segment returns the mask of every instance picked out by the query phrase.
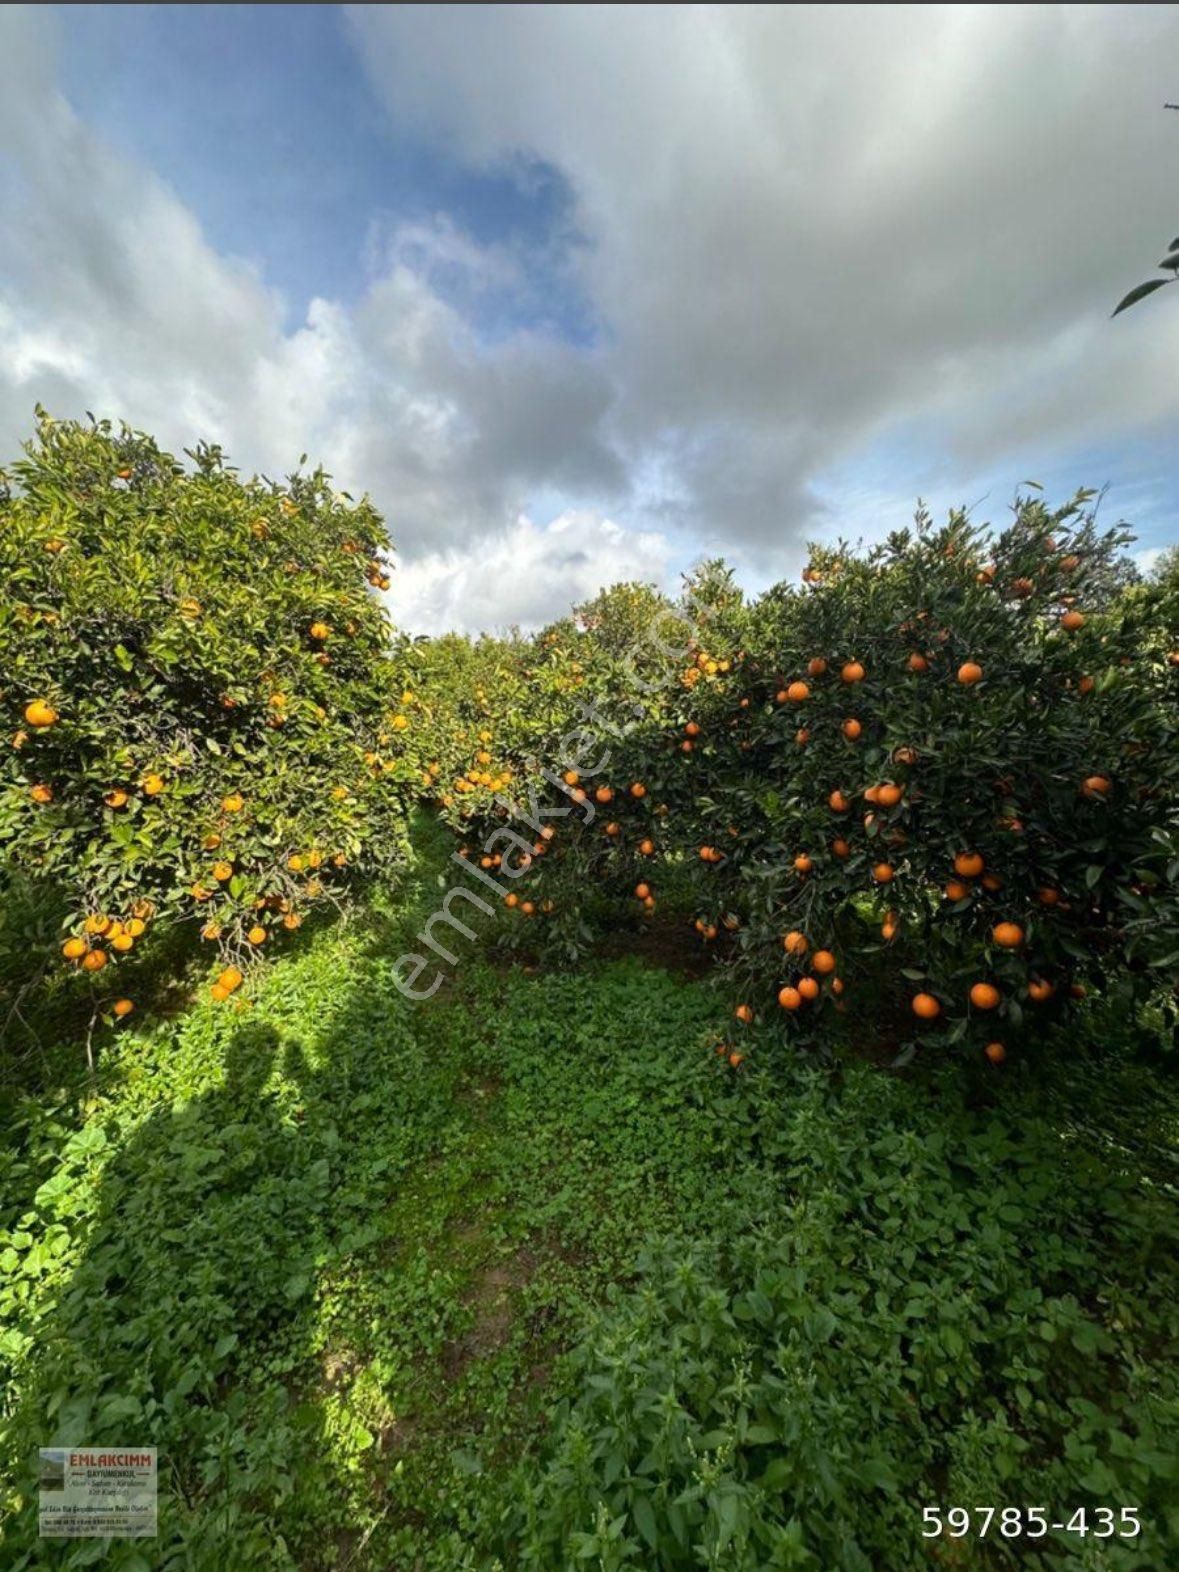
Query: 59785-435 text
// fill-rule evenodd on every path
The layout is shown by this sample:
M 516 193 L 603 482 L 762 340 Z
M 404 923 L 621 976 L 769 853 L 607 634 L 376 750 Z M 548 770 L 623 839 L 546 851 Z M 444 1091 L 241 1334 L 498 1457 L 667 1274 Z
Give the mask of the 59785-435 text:
M 934 1538 L 943 1534 L 960 1539 L 972 1534 L 981 1538 L 990 1533 L 1007 1538 L 1043 1538 L 1050 1532 L 1073 1534 L 1083 1537 L 1107 1538 L 1116 1537 L 1135 1538 L 1141 1531 L 1137 1508 L 1077 1507 L 1068 1514 L 1051 1512 L 1047 1507 L 1016 1506 L 940 1507 L 923 1507 L 923 1537 Z

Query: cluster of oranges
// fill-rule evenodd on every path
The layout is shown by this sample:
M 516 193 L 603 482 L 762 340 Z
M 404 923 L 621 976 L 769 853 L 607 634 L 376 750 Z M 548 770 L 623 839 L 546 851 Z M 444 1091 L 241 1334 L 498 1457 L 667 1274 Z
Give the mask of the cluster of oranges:
M 680 674 L 680 681 L 690 692 L 702 679 L 715 681 L 731 672 L 735 660 L 738 664 L 744 657 L 740 651 L 736 657 L 719 656 L 702 649 L 696 652 L 692 661 Z

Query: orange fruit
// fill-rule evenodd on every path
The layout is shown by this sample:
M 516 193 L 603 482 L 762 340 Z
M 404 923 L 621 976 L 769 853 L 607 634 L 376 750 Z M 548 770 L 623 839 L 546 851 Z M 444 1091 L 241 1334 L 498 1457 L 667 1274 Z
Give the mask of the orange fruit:
M 882 862 L 875 865 L 872 871 L 874 880 L 878 883 L 883 884 L 891 882 L 895 875 L 895 871 L 890 864 Z
M 985 865 L 984 860 L 981 855 L 976 852 L 964 852 L 958 854 L 954 860 L 954 870 L 962 878 L 976 878 L 983 872 Z
M 974 1007 L 981 1010 L 989 1010 L 997 1007 L 1001 1001 L 999 990 L 989 983 L 977 982 L 970 988 L 970 1000 Z
M 1006 1051 L 1004 1045 L 999 1042 L 990 1042 L 984 1050 L 989 1061 L 994 1065 L 1002 1064 L 1006 1057 Z
M 27 724 L 36 728 L 48 728 L 57 722 L 58 715 L 48 702 L 42 699 L 37 699 L 30 702 L 24 710 L 24 717 Z
M 982 878 L 981 882 L 983 887 L 989 891 L 994 892 L 1000 890 L 1003 886 L 1003 880 L 997 874 L 991 873 L 986 873 Z
M 81 963 L 84 969 L 90 971 L 97 971 L 103 969 L 107 963 L 107 956 L 104 950 L 96 948 L 88 952 L 82 959 Z
M 210 991 L 211 996 L 220 1003 L 229 997 L 231 990 L 221 983 L 216 983 L 211 986 Z
M 249 944 L 256 946 L 261 945 L 266 941 L 267 935 L 266 929 L 260 925 L 254 925 L 248 931 L 246 937 Z
M 226 882 L 232 877 L 233 873 L 232 863 L 222 861 L 215 864 L 212 871 L 214 879 L 220 882 Z
M 808 942 L 804 934 L 797 930 L 792 930 L 783 937 L 783 947 L 787 953 L 796 956 L 801 956 L 806 954 L 808 947 Z
M 635 886 L 634 894 L 637 899 L 641 900 L 645 900 L 650 896 L 651 892 L 649 887 L 646 883 L 642 882 Z
M 809 741 L 810 733 L 807 728 L 801 728 L 796 731 L 794 739 L 795 743 L 799 745 L 804 745 Z
M 699 735 L 700 729 L 699 725 L 693 721 L 689 721 L 684 728 L 686 735 L 692 739 Z
M 979 682 L 983 675 L 981 666 L 974 662 L 966 662 L 960 666 L 957 675 L 958 683 L 965 685 L 973 685 Z
M 812 678 L 817 677 L 825 673 L 827 669 L 827 661 L 821 657 L 815 657 L 810 660 L 808 664 L 808 673 Z
M 862 735 L 862 724 L 858 719 L 852 718 L 848 718 L 843 721 L 841 729 L 844 736 L 849 740 L 856 740 Z
M 754 1013 L 751 1006 L 743 1003 L 737 1006 L 734 1013 L 736 1018 L 746 1024 L 752 1023 L 754 1017 Z
M 892 756 L 894 762 L 911 766 L 917 762 L 918 755 L 914 748 L 906 746 L 899 746 L 894 751 Z
M 523 915 L 530 916 L 535 912 L 535 907 L 533 902 L 526 900 L 521 905 L 520 909 Z
M 797 983 L 797 991 L 803 1000 L 813 1000 L 820 995 L 820 985 L 814 977 L 805 976 Z
M 201 938 L 207 941 L 214 941 L 220 938 L 222 931 L 220 923 L 208 923 L 201 929 Z
M 1009 921 L 1004 921 L 995 925 L 992 930 L 992 936 L 996 944 L 1003 948 L 1012 949 L 1018 948 L 1024 942 L 1024 932 L 1019 924 Z
M 1076 631 L 1082 628 L 1085 624 L 1086 619 L 1081 612 L 1074 610 L 1068 610 L 1061 616 L 1060 621 L 1061 626 L 1068 631 Z
M 646 787 L 640 782 L 636 782 L 631 785 L 630 790 L 632 797 L 639 799 L 643 798 L 646 794 Z
M 1039 888 L 1037 892 L 1037 899 L 1043 905 L 1051 907 L 1057 905 L 1060 899 L 1060 892 L 1053 887 L 1045 886 Z
M 30 796 L 34 802 L 43 805 L 50 803 L 53 799 L 53 792 L 51 787 L 43 784 L 36 784 L 30 790 Z
M 728 1058 L 728 1062 L 732 1068 L 737 1069 L 744 1061 L 745 1055 L 737 1050 L 729 1053 Z
M 519 896 L 514 892 L 510 892 L 504 896 L 504 904 L 510 908 L 514 907 L 518 904 Z
M 952 901 L 959 901 L 965 899 L 970 893 L 969 886 L 958 880 L 949 880 L 945 887 L 945 896 Z
M 784 688 L 777 691 L 775 698 L 776 702 L 780 704 L 786 703 L 788 698 L 788 691 Z
M 110 919 L 103 915 L 96 914 L 86 918 L 83 926 L 86 933 L 92 935 L 101 935 L 106 933 L 110 926 Z
M 612 821 L 605 826 L 604 833 L 608 836 L 614 837 L 620 835 L 620 827 L 618 823 Z
M 227 993 L 233 992 L 241 983 L 243 979 L 242 974 L 239 969 L 234 966 L 228 966 L 220 973 L 217 981 L 218 985 L 225 989 Z
M 1083 794 L 1091 799 L 1105 798 L 1112 789 L 1112 781 L 1106 776 L 1094 775 L 1085 779 L 1082 786 Z
M 134 1011 L 134 1002 L 126 998 L 121 998 L 114 1003 L 113 1010 L 113 1014 L 118 1018 L 124 1018 Z
M 128 795 L 124 790 L 118 789 L 114 789 L 105 794 L 104 799 L 105 804 L 112 809 L 118 809 L 124 807 L 128 800 Z
M 790 986 L 785 986 L 779 991 L 778 1002 L 781 1007 L 789 1011 L 797 1010 L 802 1002 L 802 997 L 798 990 Z
M 833 977 L 831 984 L 832 993 L 839 997 L 844 991 L 844 982 L 838 977 Z
M 915 652 L 909 656 L 907 664 L 909 671 L 916 673 L 925 673 L 928 669 L 929 663 L 925 656 Z
M 787 701 L 794 703 L 804 702 L 810 695 L 809 687 L 803 681 L 793 681 L 786 690 Z
M 845 664 L 841 670 L 841 680 L 847 684 L 853 684 L 863 680 L 865 673 L 865 667 L 858 661 L 852 661 Z
M 157 773 L 151 773 L 143 779 L 141 788 L 145 795 L 152 796 L 161 794 L 165 789 L 166 784 L 162 776 Z
M 121 932 L 113 937 L 110 941 L 113 949 L 122 953 L 129 951 L 134 946 L 134 939 L 129 933 Z
M 648 838 L 639 843 L 639 851 L 642 855 L 649 856 L 653 854 L 655 850 L 654 842 Z
M 244 806 L 244 800 L 240 793 L 234 792 L 223 797 L 221 804 L 223 811 L 227 813 L 236 813 L 241 811 Z
M 62 955 L 69 960 L 79 960 L 87 953 L 88 946 L 85 940 L 79 937 L 74 937 L 67 940 L 62 946 Z
M 899 803 L 903 795 L 903 788 L 893 783 L 882 783 L 877 789 L 876 798 L 877 805 L 888 808 L 895 806 Z
M 843 813 L 850 809 L 851 803 L 841 790 L 836 789 L 829 795 L 828 804 L 832 811 Z
M 563 778 L 565 784 L 571 787 L 578 786 L 580 779 L 579 773 L 574 770 L 569 770 L 564 773 Z
M 836 965 L 836 960 L 832 952 L 821 948 L 813 954 L 811 963 L 814 971 L 822 975 L 827 975 L 833 973 Z
M 801 874 L 807 874 L 812 871 L 813 865 L 812 859 L 807 854 L 800 854 L 794 858 L 794 868 Z
M 1090 675 L 1083 675 L 1079 680 L 1077 686 L 1079 695 L 1086 696 L 1095 690 L 1095 679 Z
M 882 937 L 889 942 L 894 938 L 899 926 L 899 920 L 896 913 L 890 911 L 886 915 L 881 928 Z
M 849 843 L 841 837 L 835 839 L 831 844 L 831 850 L 834 856 L 842 860 L 847 859 L 850 855 L 851 848 Z
M 608 786 L 603 785 L 597 788 L 594 795 L 597 803 L 604 805 L 612 801 L 614 794 L 612 789 Z
M 941 1013 L 941 1007 L 939 1001 L 932 995 L 924 992 L 916 995 L 912 1001 L 912 1010 L 920 1019 L 933 1020 Z
M 1043 1002 L 1052 997 L 1055 991 L 1054 983 L 1043 979 L 1035 978 L 1028 983 L 1027 996 L 1035 1002 Z
M 309 630 L 310 637 L 319 642 L 327 640 L 330 634 L 330 628 L 328 624 L 322 621 L 316 621 L 311 624 Z

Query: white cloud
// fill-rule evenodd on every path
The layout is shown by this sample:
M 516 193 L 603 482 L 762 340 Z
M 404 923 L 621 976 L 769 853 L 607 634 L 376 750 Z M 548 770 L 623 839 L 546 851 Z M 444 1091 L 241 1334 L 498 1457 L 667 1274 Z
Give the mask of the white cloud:
M 372 237 L 372 286 L 355 306 L 315 298 L 297 328 L 285 331 L 283 302 L 253 267 L 212 249 L 194 217 L 151 171 L 118 158 L 84 127 L 56 87 L 51 18 L 14 8 L 0 12 L 0 201 L 7 220 L 0 234 L 0 436 L 10 454 L 30 430 L 37 400 L 62 417 L 92 410 L 149 430 L 176 452 L 202 437 L 222 444 L 239 467 L 284 475 L 304 452 L 325 464 L 343 488 L 372 493 L 408 563 L 508 528 L 534 488 L 581 489 L 602 500 L 626 491 L 626 471 L 599 429 L 613 392 L 598 361 L 538 332 L 517 332 L 490 346 L 481 343 L 471 323 L 439 290 L 461 272 L 469 296 L 511 286 L 514 262 L 499 250 L 481 250 L 444 218 Z M 562 610 L 582 577 L 549 572 L 550 616 Z
M 1038 444 L 1045 461 L 1087 441 L 1162 432 L 1179 414 L 1179 309 L 1162 298 L 1110 324 L 1112 304 L 1148 270 L 1172 228 L 1179 117 L 1163 113 L 1179 48 L 1179 11 L 1146 7 L 448 7 L 352 7 L 349 23 L 392 116 L 449 143 L 471 163 L 494 165 L 521 153 L 553 163 L 570 180 L 588 247 L 583 280 L 612 335 L 608 367 L 619 391 L 612 428 L 632 463 L 658 450 L 677 473 L 668 516 L 766 548 L 821 522 L 815 480 L 902 421 L 926 426 L 930 453 L 950 456 L 964 473 Z
M 437 634 L 456 627 L 489 632 L 537 628 L 608 585 L 622 581 L 641 581 L 669 589 L 673 554 L 669 541 L 658 532 L 632 532 L 594 513 L 570 510 L 543 526 L 521 515 L 508 530 L 481 538 L 470 547 L 431 553 L 404 564 L 397 570 L 390 604 L 395 618 L 414 630 Z
M 218 253 L 173 191 L 147 168 L 116 155 L 80 121 L 57 87 L 53 13 L 0 7 L 0 437 L 6 455 L 30 429 L 32 405 L 125 418 L 178 450 L 200 437 L 221 442 L 240 467 L 281 474 L 305 451 L 349 490 L 371 492 L 402 554 L 393 615 L 408 628 L 544 622 L 613 577 L 665 578 L 701 550 L 735 558 L 757 582 L 797 566 L 802 538 L 838 529 L 842 502 L 832 477 L 854 477 L 863 516 L 909 514 L 917 492 L 972 500 L 1009 463 L 1003 499 L 1024 475 L 1057 471 L 1085 443 L 1141 445 L 1179 417 L 1179 310 L 1164 295 L 1109 323 L 1111 303 L 1149 270 L 1161 238 L 1179 230 L 1171 203 L 1179 117 L 1162 113 L 1179 34 L 1175 8 L 432 7 L 361 8 L 349 14 L 356 46 L 392 114 L 477 166 L 548 165 L 568 182 L 580 242 L 536 269 L 512 247 L 476 245 L 449 217 L 389 228 L 373 220 L 366 256 L 371 282 L 360 301 L 312 300 L 297 326 L 257 265 Z M 510 330 L 512 300 L 532 324 L 558 316 L 535 291 L 564 268 L 603 330 L 594 348 L 564 341 L 556 330 Z M 912 452 L 902 503 L 881 453 Z M 542 495 L 562 516 L 550 527 L 520 516 Z

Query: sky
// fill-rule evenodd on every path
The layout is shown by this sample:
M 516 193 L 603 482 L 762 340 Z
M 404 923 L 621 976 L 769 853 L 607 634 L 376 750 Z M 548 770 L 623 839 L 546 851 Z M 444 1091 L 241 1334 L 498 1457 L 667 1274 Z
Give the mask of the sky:
M 59 418 L 93 413 L 149 431 L 173 451 L 215 440 L 243 470 L 286 475 L 305 453 L 382 510 L 398 550 L 389 610 L 412 633 L 539 626 L 612 581 L 637 578 L 669 588 L 701 557 L 725 556 L 750 592 L 799 572 L 809 540 L 873 539 L 910 521 L 918 500 L 1003 525 L 1016 487 L 1031 478 L 1061 503 L 1080 487 L 1108 488 L 1101 517 L 1130 525 L 1143 563 L 1178 539 L 1179 295 L 1163 291 L 1112 321 L 1113 305 L 1154 271 L 1179 226 L 1179 72 L 1179 7 L 235 6 L 0 6 L 0 462 L 16 456 L 40 402 Z

